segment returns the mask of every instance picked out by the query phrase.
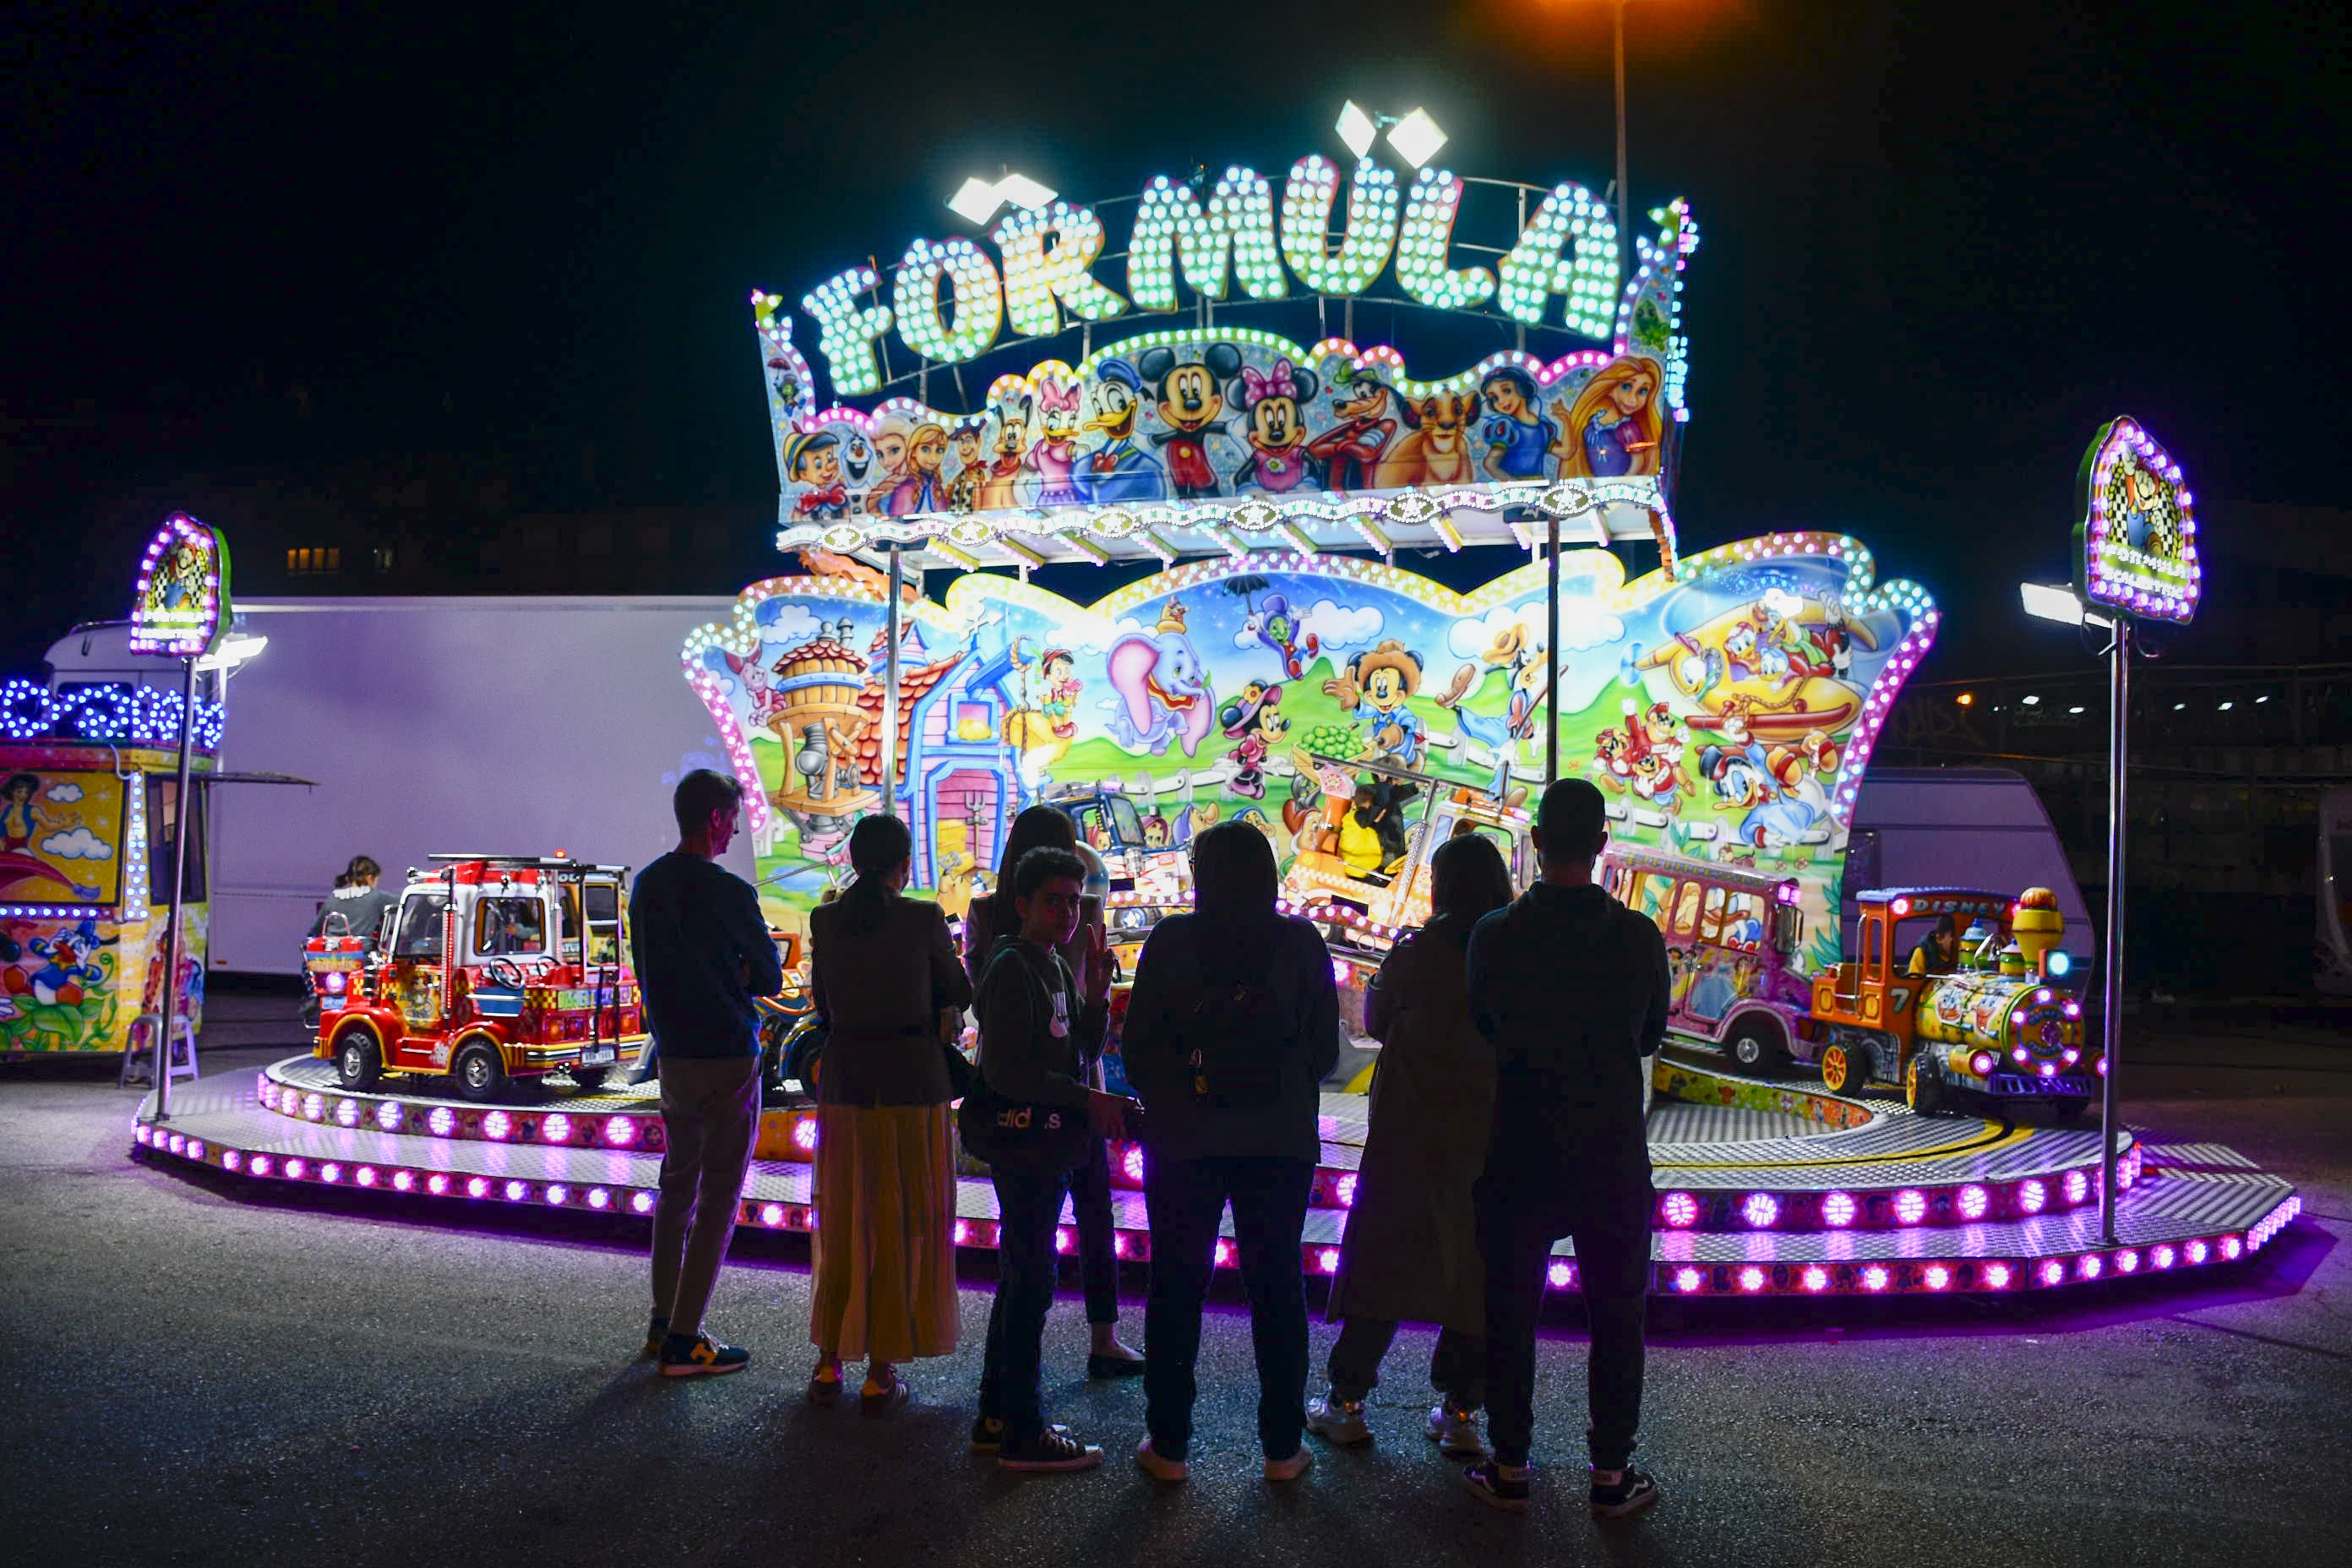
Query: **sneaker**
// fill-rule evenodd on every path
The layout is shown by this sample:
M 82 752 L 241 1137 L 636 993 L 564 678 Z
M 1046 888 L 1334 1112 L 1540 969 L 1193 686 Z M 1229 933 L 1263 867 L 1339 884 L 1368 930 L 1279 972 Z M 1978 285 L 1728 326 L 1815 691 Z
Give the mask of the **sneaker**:
M 1154 1480 L 1172 1484 L 1184 1482 L 1188 1479 L 1189 1468 L 1186 1460 L 1164 1457 L 1155 1449 L 1151 1438 L 1147 1436 L 1139 1444 L 1135 1452 L 1137 1467 Z
M 1622 1471 L 1619 1482 L 1605 1486 L 1596 1479 L 1591 1485 L 1591 1510 L 1598 1518 L 1614 1518 L 1633 1514 L 1656 1502 L 1661 1495 L 1654 1476 L 1628 1465 Z
M 1364 1419 L 1364 1404 L 1360 1401 L 1343 1401 L 1332 1395 L 1313 1400 L 1307 1407 L 1305 1428 L 1336 1446 L 1346 1447 L 1360 1447 L 1371 1442 L 1373 1435 Z
M 1087 1360 L 1087 1376 L 1091 1380 L 1112 1380 L 1140 1376 L 1146 1369 L 1146 1361 L 1140 1357 L 1134 1357 L 1090 1354 Z
M 831 1406 L 838 1404 L 844 1386 L 838 1365 L 821 1367 L 813 1373 L 808 1384 L 806 1396 L 810 1404 L 821 1406 Z M 831 1376 L 823 1375 L 828 1371 L 832 1373 Z
M 1462 1473 L 1464 1483 L 1472 1494 L 1491 1506 L 1508 1511 L 1524 1512 L 1528 1506 L 1530 1468 L 1524 1466 L 1507 1466 L 1489 1458 L 1465 1468 Z
M 659 1371 L 663 1376 L 675 1377 L 725 1374 L 745 1369 L 751 1358 L 748 1350 L 715 1342 L 709 1334 L 698 1332 L 690 1336 L 667 1332 L 658 1353 Z
M 1264 1477 L 1269 1482 L 1280 1483 L 1295 1481 L 1304 1475 L 1312 1465 L 1313 1456 L 1311 1449 L 1303 1444 L 1289 1457 L 1280 1459 L 1269 1458 L 1264 1461 Z
M 1458 1408 L 1442 1403 L 1430 1409 L 1425 1428 L 1427 1436 L 1438 1445 L 1442 1455 L 1449 1458 L 1477 1458 L 1484 1456 L 1485 1448 L 1477 1427 L 1475 1412 Z
M 1000 1468 L 1019 1472 L 1046 1472 L 1071 1471 L 1094 1468 L 1101 1462 L 1102 1451 L 1098 1446 L 1085 1443 L 1069 1435 L 1066 1428 L 1050 1428 L 1028 1437 L 1007 1437 L 1003 1441 L 997 1462 Z
M 910 1392 L 904 1380 L 894 1373 L 887 1385 L 877 1384 L 870 1375 L 859 1391 L 859 1405 L 861 1415 L 880 1416 L 907 1403 L 910 1397 Z
M 667 1336 L 668 1320 L 667 1316 L 656 1315 L 650 1317 L 643 1350 L 645 1356 L 657 1357 L 662 1350 L 664 1342 Z
M 1002 1450 L 1007 1432 L 1007 1424 L 1000 1417 L 980 1416 L 975 1418 L 971 1436 L 971 1452 L 980 1455 L 994 1455 Z M 1056 1434 L 1068 1435 L 1070 1428 L 1064 1424 L 1054 1424 L 1047 1428 Z

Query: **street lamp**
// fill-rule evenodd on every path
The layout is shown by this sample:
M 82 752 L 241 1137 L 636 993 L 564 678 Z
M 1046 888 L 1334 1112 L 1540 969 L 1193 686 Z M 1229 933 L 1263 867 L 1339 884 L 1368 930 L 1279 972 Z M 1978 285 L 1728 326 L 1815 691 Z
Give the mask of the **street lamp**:
M 1371 113 L 1349 100 L 1345 104 L 1334 126 L 1342 142 L 1360 161 L 1369 155 L 1380 131 L 1385 127 L 1390 146 L 1416 170 L 1432 160 L 1450 139 L 1425 109 L 1417 107 L 1402 116 Z
M 976 226 L 985 226 L 1006 203 L 1032 211 L 1041 210 L 1055 199 L 1056 191 L 1024 174 L 1008 171 L 994 183 L 968 177 L 946 204 L 951 211 Z

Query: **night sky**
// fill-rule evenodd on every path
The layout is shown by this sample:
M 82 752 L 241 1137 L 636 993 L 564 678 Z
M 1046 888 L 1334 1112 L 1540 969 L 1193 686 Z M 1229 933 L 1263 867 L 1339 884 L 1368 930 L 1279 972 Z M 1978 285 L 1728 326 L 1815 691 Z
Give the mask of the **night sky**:
M 258 477 L 317 507 L 431 464 L 503 472 L 511 510 L 728 503 L 743 514 L 746 571 L 692 587 L 723 595 L 765 566 L 777 483 L 744 297 L 753 285 L 796 297 L 852 260 L 965 230 L 940 205 L 965 175 L 1013 165 L 1081 200 L 1132 195 L 1151 174 L 1242 161 L 1276 176 L 1308 150 L 1345 157 L 1328 126 L 1341 101 L 1429 109 L 1454 138 L 1440 161 L 1462 173 L 1604 187 L 1613 165 L 1607 5 L 1549 1 L 1285 7 L 499 5 L 458 22 L 408 6 L 347 5 L 261 23 L 248 7 L 35 6 L 20 12 L 6 92 L 6 342 L 0 358 L 0 489 L 8 535 L 0 668 L 26 668 L 73 619 L 121 613 L 133 553 L 174 498 Z M 1639 0 L 1628 12 L 1632 186 L 1636 211 L 1685 195 L 1705 231 L 1685 293 L 1694 369 L 1677 515 L 1687 549 L 1790 525 L 1849 530 L 1954 610 L 1935 668 L 1947 675 L 2049 660 L 2013 611 L 2019 576 L 2063 577 L 2074 468 L 2095 426 L 2119 410 L 2141 416 L 2185 463 L 2200 498 L 2211 593 L 2228 592 L 2230 500 L 2342 506 L 2348 332 L 2335 252 L 2352 103 L 2341 7 L 1798 4 Z

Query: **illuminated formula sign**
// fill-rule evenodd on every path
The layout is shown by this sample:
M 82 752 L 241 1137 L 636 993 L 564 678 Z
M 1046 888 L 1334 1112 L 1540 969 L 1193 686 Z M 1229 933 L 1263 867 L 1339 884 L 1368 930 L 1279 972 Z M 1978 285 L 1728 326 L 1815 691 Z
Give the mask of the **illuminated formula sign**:
M 2101 429 L 2086 454 L 2078 475 L 2077 583 L 2088 601 L 2141 618 L 2185 625 L 2193 619 L 2200 595 L 2202 568 L 2192 498 L 2179 463 L 2133 418 L 2120 416 Z
M 227 547 L 219 531 L 185 514 L 173 513 L 152 537 L 142 560 L 134 591 L 130 645 L 131 651 L 195 658 L 212 651 L 228 622 L 229 565 Z
M 819 329 L 817 347 L 837 395 L 878 391 L 884 379 L 878 344 L 891 331 L 920 359 L 946 365 L 975 360 L 993 348 L 1004 321 L 1022 337 L 1051 337 L 1072 324 L 1179 309 L 1178 279 L 1206 300 L 1289 299 L 1294 280 L 1307 294 L 1343 298 L 1363 294 L 1385 270 L 1412 302 L 1440 310 L 1495 308 L 1524 326 L 1552 326 L 1600 340 L 1610 336 L 1619 303 L 1620 244 L 1614 217 L 1589 188 L 1571 183 L 1527 190 L 1509 244 L 1480 247 L 1496 264 L 1455 266 L 1451 252 L 1467 182 L 1447 170 L 1422 169 L 1401 195 L 1396 174 L 1367 158 L 1354 165 L 1342 207 L 1339 168 L 1312 153 L 1293 164 L 1280 186 L 1248 166 L 1231 165 L 1213 183 L 1153 178 L 1139 195 L 1125 252 L 1125 297 L 1095 275 L 1108 239 L 1105 224 L 1089 206 L 1061 202 L 1012 211 L 988 236 L 995 254 L 968 239 L 913 240 L 889 276 L 887 305 L 875 268 L 856 266 L 819 283 L 801 302 Z

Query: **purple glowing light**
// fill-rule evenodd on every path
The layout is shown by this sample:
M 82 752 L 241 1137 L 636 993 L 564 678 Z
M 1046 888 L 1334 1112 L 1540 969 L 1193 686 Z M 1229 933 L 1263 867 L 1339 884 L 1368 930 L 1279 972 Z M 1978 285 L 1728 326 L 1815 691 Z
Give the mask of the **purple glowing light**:
M 191 1139 L 187 1146 L 187 1157 L 193 1160 L 201 1162 L 205 1158 L 206 1147 L 201 1141 Z
M 954 1245 L 961 1246 L 967 1246 L 971 1244 L 971 1225 L 963 1219 L 957 1219 L 951 1226 L 951 1238 Z
M 180 1154 L 184 1152 L 185 1139 L 184 1134 L 175 1132 L 170 1135 L 168 1147 L 172 1153 Z
M 1827 1269 L 1817 1265 L 1806 1267 L 1801 1278 L 1803 1288 L 1810 1292 L 1819 1292 L 1826 1289 L 1831 1282 L 1831 1277 Z
M 271 1173 L 272 1163 L 270 1155 L 257 1153 L 251 1160 L 251 1173 L 257 1176 L 267 1176 Z
M 1336 1273 L 1340 1256 L 1338 1247 L 1325 1247 L 1316 1250 L 1314 1261 L 1316 1272 L 1328 1276 Z
M 1922 1281 L 1927 1289 L 1937 1291 L 1947 1289 L 1952 1282 L 1951 1269 L 1942 1264 L 1930 1264 L 1922 1271 Z
M 492 1110 L 485 1115 L 481 1123 L 483 1134 L 491 1141 L 506 1141 L 510 1135 L 512 1129 L 511 1120 L 504 1110 Z
M 1352 1207 L 1357 1194 L 1359 1184 L 1359 1175 L 1355 1173 L 1348 1173 L 1340 1176 L 1335 1186 L 1335 1195 L 1339 1207 Z
M 1675 1191 L 1665 1194 L 1662 1207 L 1663 1216 L 1666 1225 L 1675 1228 L 1686 1228 L 1696 1224 L 1699 1216 L 1699 1206 L 1695 1197 L 1687 1192 Z
M 1832 1228 L 1844 1228 L 1853 1225 L 1859 1215 L 1860 1205 L 1854 1197 L 1843 1191 L 1832 1191 L 1822 1197 L 1821 1208 L 1823 1223 Z
M 2044 1260 L 2040 1268 L 2040 1279 L 2045 1286 L 2056 1286 L 2063 1280 L 2065 1271 L 2063 1263 L 2056 1259 Z
M 1573 1282 L 1574 1275 L 1571 1267 L 1564 1261 L 1553 1261 L 1547 1269 L 1547 1281 L 1552 1289 L 1566 1289 Z
M 1887 1289 L 1891 1278 L 1887 1269 L 1882 1266 L 1874 1264 L 1866 1267 L 1860 1272 L 1860 1280 L 1864 1289 L 1871 1292 L 1880 1292 Z
M 377 1184 L 377 1173 L 373 1166 L 361 1166 L 354 1172 L 354 1182 L 362 1187 L 372 1188 Z
M 640 1190 L 631 1194 L 630 1205 L 633 1212 L 641 1215 L 649 1214 L 655 1206 L 656 1197 L 654 1194 L 648 1191 Z
M 2242 1254 L 2243 1249 L 2240 1239 L 2235 1236 L 2224 1236 L 2218 1244 L 2220 1255 L 2224 1260 L 2236 1260 Z
M 2029 1215 L 2039 1215 L 2047 1204 L 2047 1192 L 2042 1183 L 2036 1179 L 2028 1179 L 2021 1184 L 2018 1189 L 2018 1206 L 2021 1213 Z
M 1074 1228 L 1067 1226 L 1062 1226 L 1057 1229 L 1055 1237 L 1055 1248 L 1057 1253 L 1066 1256 L 1076 1252 L 1076 1239 Z
M 2085 1200 L 2089 1191 L 2089 1182 L 2084 1173 L 2079 1170 L 2067 1172 L 2063 1178 L 2063 1189 L 2066 1201 L 2071 1205 L 2077 1205 Z
M 336 1105 L 335 1119 L 340 1125 L 346 1128 L 356 1127 L 361 1116 L 361 1106 L 357 1100 L 342 1100 Z
M 1963 1220 L 1972 1221 L 1982 1218 L 1990 1207 L 1990 1194 L 1982 1185 L 1971 1184 L 1961 1187 L 1956 1196 L 1956 1209 Z
M 593 1210 L 602 1211 L 607 1208 L 611 1201 L 610 1194 L 601 1186 L 590 1189 L 587 1200 L 589 1205 Z
M 542 1194 L 545 1202 L 551 1206 L 562 1206 L 567 1203 L 570 1195 L 568 1188 L 562 1184 L 549 1185 Z
M 239 1170 L 243 1163 L 241 1154 L 236 1150 L 230 1150 L 224 1152 L 222 1159 L 222 1165 L 226 1171 L 235 1172 Z
M 762 1205 L 760 1211 L 760 1218 L 762 1225 L 772 1228 L 781 1227 L 785 1225 L 787 1216 L 784 1206 L 779 1204 L 770 1203 Z
M 1981 1276 L 1987 1287 L 1996 1289 L 2007 1289 L 2011 1279 L 2011 1269 L 2004 1263 L 1992 1263 L 1985 1266 Z
M 1739 1288 L 1744 1291 L 1752 1292 L 1760 1291 L 1768 1282 L 1768 1276 L 1763 1268 L 1752 1265 L 1741 1268 L 1737 1276 Z
M 406 1170 L 399 1170 L 394 1173 L 392 1181 L 395 1190 L 402 1193 L 407 1193 L 413 1190 L 415 1180 L 412 1173 Z
M 467 1195 L 475 1199 L 486 1198 L 489 1191 L 489 1184 L 487 1178 L 476 1176 L 467 1179 L 466 1185 Z
M 1780 1215 L 1780 1204 L 1770 1194 L 1754 1193 L 1747 1196 L 1741 1206 L 1742 1217 L 1748 1226 L 1756 1229 L 1769 1228 L 1776 1223 Z
M 1678 1269 L 1675 1277 L 1676 1289 L 1685 1293 L 1695 1293 L 1702 1288 L 1703 1277 L 1699 1269 L 1687 1267 Z
M 546 1117 L 540 1122 L 539 1134 L 541 1142 L 566 1143 L 572 1136 L 572 1121 L 566 1113 L 558 1112 Z
M 2104 1259 L 2098 1255 L 2085 1255 L 2078 1259 L 2078 1275 L 2084 1279 L 2095 1279 L 2101 1277 L 2104 1271 Z
M 2176 1261 L 2175 1249 L 2169 1244 L 2160 1244 L 2152 1249 L 2150 1256 L 2152 1266 L 2158 1270 L 2168 1270 Z
M 1916 1189 L 1905 1189 L 1895 1194 L 1893 1204 L 1895 1216 L 1899 1224 L 1905 1226 L 1917 1225 L 1925 1218 L 1928 1205 L 1926 1194 Z
M 378 1104 L 375 1112 L 375 1120 L 380 1129 L 387 1132 L 396 1131 L 401 1124 L 403 1112 L 400 1105 L 396 1101 L 386 1100 Z
M 333 1184 L 339 1182 L 342 1173 L 339 1163 L 329 1163 L 320 1166 L 318 1173 L 318 1179 L 324 1184 Z
M 305 1119 L 315 1121 L 322 1119 L 325 1111 L 325 1100 L 321 1095 L 314 1092 L 306 1095 L 301 1103 L 301 1112 Z
M 436 1173 L 428 1177 L 427 1189 L 432 1195 L 439 1196 L 447 1194 L 450 1185 L 449 1177 L 443 1173 Z
M 521 1180 L 509 1180 L 504 1184 L 503 1196 L 508 1202 L 521 1202 L 529 1195 L 529 1184 Z
M 448 1137 L 456 1125 L 456 1116 L 448 1107 L 436 1107 L 431 1112 L 427 1120 L 428 1131 L 436 1137 Z
M 793 1145 L 803 1153 L 813 1153 L 817 1146 L 818 1137 L 818 1125 L 815 1118 L 804 1116 L 797 1120 L 793 1124 L 792 1135 Z
M 2135 1273 L 2139 1266 L 2140 1259 L 2138 1253 L 2135 1250 L 2126 1248 L 2118 1253 L 2116 1259 L 2118 1271 L 2124 1274 Z
M 634 1122 L 630 1117 L 616 1115 L 607 1119 L 604 1130 L 604 1138 L 609 1144 L 615 1147 L 627 1147 L 635 1141 L 636 1130 Z
M 299 1157 L 289 1159 L 284 1165 L 285 1173 L 289 1178 L 299 1180 L 306 1176 L 308 1170 L 307 1163 Z
M 1221 1238 L 1216 1244 L 1213 1252 L 1214 1265 L 1218 1267 L 1234 1267 L 1237 1259 L 1237 1251 L 1232 1240 Z

